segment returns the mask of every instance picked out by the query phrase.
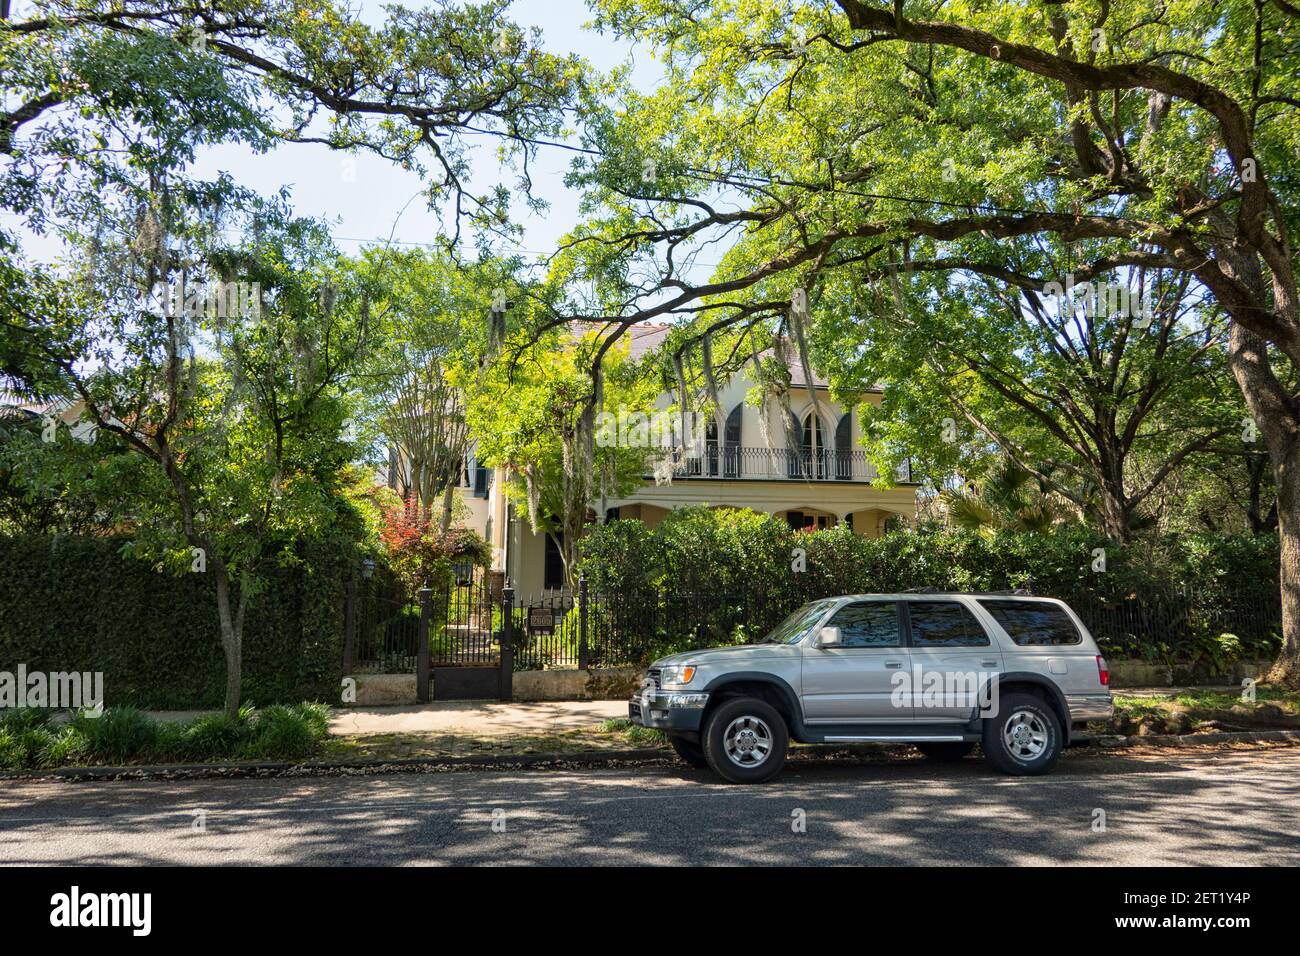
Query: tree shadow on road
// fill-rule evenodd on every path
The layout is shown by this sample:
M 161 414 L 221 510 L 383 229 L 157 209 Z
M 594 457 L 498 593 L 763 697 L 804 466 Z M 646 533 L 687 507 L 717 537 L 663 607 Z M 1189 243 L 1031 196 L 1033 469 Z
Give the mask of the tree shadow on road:
M 589 863 L 610 864 L 948 865 L 1295 864 L 1300 858 L 1300 815 L 1297 811 L 1299 752 L 1281 752 L 1266 759 L 1238 754 L 1070 759 L 1045 778 L 1014 778 L 996 774 L 977 758 L 945 765 L 917 761 L 792 764 L 777 781 L 758 787 L 726 787 L 707 772 L 675 768 L 410 774 L 244 780 L 18 785 L 0 794 L 0 862 L 13 863 L 148 864 L 158 863 L 336 865 Z M 1106 829 L 1094 829 L 1103 810 Z

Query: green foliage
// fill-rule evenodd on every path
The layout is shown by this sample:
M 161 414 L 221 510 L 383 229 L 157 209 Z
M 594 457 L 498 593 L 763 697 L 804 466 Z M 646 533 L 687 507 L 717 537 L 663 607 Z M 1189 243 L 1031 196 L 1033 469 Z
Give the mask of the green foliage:
M 312 752 L 317 741 L 324 736 L 324 728 L 317 722 L 308 718 L 300 709 L 281 705 L 273 705 L 260 712 L 257 716 L 254 740 L 247 755 L 269 759 L 285 759 Z
M 252 708 L 244 704 L 234 718 L 224 713 L 205 714 L 195 719 L 181 730 L 180 739 L 176 741 L 176 746 L 196 759 L 213 759 L 229 754 L 241 752 L 253 737 Z
M 685 508 L 674 511 L 652 530 L 632 521 L 617 521 L 592 529 L 582 543 L 581 567 L 593 594 L 611 596 L 601 612 L 623 632 L 640 638 L 648 655 L 697 645 L 751 642 L 804 601 L 836 594 L 897 592 L 922 587 L 959 591 L 988 591 L 1029 586 L 1037 594 L 1063 597 L 1083 610 L 1159 600 L 1161 610 L 1187 622 L 1177 633 L 1127 635 L 1124 616 L 1098 637 L 1109 650 L 1150 659 L 1224 662 L 1237 653 L 1268 655 L 1276 650 L 1274 635 L 1265 628 L 1233 644 L 1222 639 L 1222 616 L 1243 602 L 1277 601 L 1271 582 L 1276 580 L 1279 555 L 1277 537 L 1186 535 L 1120 545 L 1081 525 L 1062 526 L 1045 533 L 955 530 L 926 533 L 897 531 L 873 539 L 855 535 L 846 525 L 819 531 L 795 531 L 778 518 L 738 509 Z M 1105 550 L 1105 572 L 1094 570 L 1098 549 Z
M 73 717 L 70 726 L 86 740 L 88 751 L 114 763 L 125 763 L 147 754 L 157 753 L 159 740 L 159 724 L 149 716 L 132 707 L 104 708 L 103 713 L 96 717 L 81 714 Z
M 28 770 L 72 766 L 247 760 L 295 760 L 316 754 L 328 735 L 329 709 L 321 704 L 306 702 L 290 706 L 274 705 L 259 711 L 245 704 L 234 718 L 224 714 L 205 714 L 186 722 L 159 721 L 132 707 L 105 708 L 101 716 L 74 715 L 64 726 L 54 726 L 48 712 L 25 710 L 0 712 L 0 770 Z
M 595 333 L 568 336 L 552 331 L 533 342 L 523 331 L 509 340 L 504 351 L 512 360 L 493 363 L 470 389 L 468 415 L 480 462 L 507 470 L 512 475 L 506 490 L 536 529 L 559 537 L 567 577 L 573 582 L 577 542 L 584 530 L 587 512 L 593 499 L 629 493 L 643 482 L 648 470 L 649 449 L 596 442 L 595 415 L 622 407 L 638 410 L 653 410 L 660 384 L 630 359 L 625 342 L 613 345 L 601 360 L 602 382 L 598 387 L 591 370 L 604 341 Z
M 121 554 L 122 540 L 0 536 L 0 663 L 11 669 L 19 662 L 44 671 L 103 671 L 106 703 L 177 709 L 218 705 L 224 698 L 224 663 L 218 638 L 216 603 L 210 574 L 165 575 Z M 249 637 L 244 650 L 244 685 L 251 699 L 271 703 L 309 698 L 335 700 L 341 676 L 344 580 L 355 557 L 336 540 L 328 539 L 283 550 L 268 572 L 269 590 L 250 602 L 246 626 Z

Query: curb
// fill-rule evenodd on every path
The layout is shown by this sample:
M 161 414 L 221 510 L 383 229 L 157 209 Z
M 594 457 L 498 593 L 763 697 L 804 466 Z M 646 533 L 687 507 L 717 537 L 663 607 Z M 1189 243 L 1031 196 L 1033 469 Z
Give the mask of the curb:
M 596 767 L 631 763 L 644 764 L 674 759 L 671 751 L 666 749 L 638 749 L 634 750 L 506 755 L 481 755 L 336 761 L 280 762 L 65 768 L 29 772 L 15 771 L 0 773 L 0 780 L 51 780 L 67 782 L 95 782 L 125 780 L 156 780 L 219 778 L 248 778 L 326 774 L 403 772 L 409 770 L 445 770 L 514 769 L 556 765 Z
M 1300 742 L 1300 730 L 1266 730 L 1262 731 L 1218 732 L 1204 734 L 1127 736 L 1111 735 L 1097 735 L 1089 741 L 1093 746 L 1110 749 L 1149 745 L 1184 747 L 1237 742 L 1266 742 L 1287 741 Z
M 408 771 L 433 772 L 554 767 L 576 767 L 591 768 L 626 765 L 647 765 L 676 762 L 672 752 L 665 749 L 637 749 L 633 750 L 509 755 L 483 755 L 341 761 L 279 762 L 67 768 L 44 771 L 0 773 L 0 780 L 37 780 L 71 782 L 229 778 L 237 779 L 340 774 L 377 774 Z M 1223 732 L 1189 735 L 1121 736 L 1117 735 L 1075 736 L 1079 746 L 1109 750 L 1143 746 L 1193 747 L 1238 742 L 1300 742 L 1300 730 L 1273 730 L 1252 732 Z M 844 745 L 811 745 L 801 750 L 814 756 L 821 752 L 843 752 Z

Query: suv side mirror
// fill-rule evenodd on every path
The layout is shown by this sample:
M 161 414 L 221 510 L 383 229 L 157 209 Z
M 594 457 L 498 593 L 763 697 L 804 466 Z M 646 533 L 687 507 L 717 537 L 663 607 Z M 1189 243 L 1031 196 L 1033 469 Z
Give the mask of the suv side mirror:
M 825 626 L 819 629 L 817 645 L 822 648 L 839 646 L 842 642 L 841 629 L 836 626 Z

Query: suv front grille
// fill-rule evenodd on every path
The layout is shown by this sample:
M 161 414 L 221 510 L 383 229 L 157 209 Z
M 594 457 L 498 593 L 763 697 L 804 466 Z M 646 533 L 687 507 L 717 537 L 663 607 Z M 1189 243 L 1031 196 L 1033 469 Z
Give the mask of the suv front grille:
M 652 668 L 647 671 L 643 682 L 643 686 L 656 691 L 660 688 L 661 669 L 656 668 Z

